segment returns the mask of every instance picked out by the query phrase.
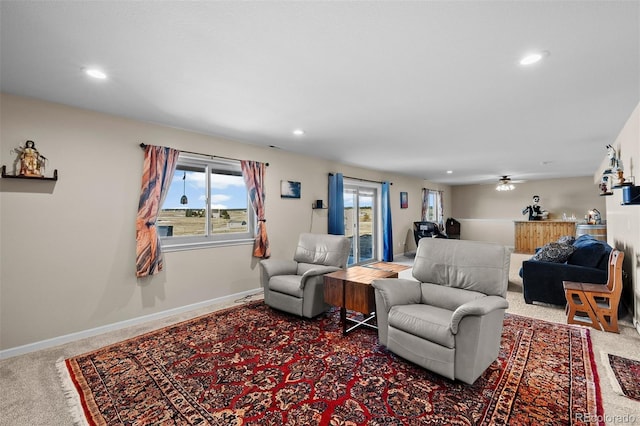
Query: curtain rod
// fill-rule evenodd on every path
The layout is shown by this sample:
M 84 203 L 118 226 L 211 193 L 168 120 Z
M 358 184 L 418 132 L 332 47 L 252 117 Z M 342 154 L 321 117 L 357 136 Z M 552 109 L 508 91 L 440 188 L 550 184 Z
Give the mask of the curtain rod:
M 379 181 L 361 178 L 354 177 L 348 176 L 342 176 L 345 178 L 356 180 L 364 181 L 368 182 L 379 183 L 381 184 L 385 182 L 381 181 Z M 335 174 L 333 173 L 329 173 L 330 176 L 332 176 Z M 392 184 L 393 186 L 393 182 L 389 182 L 391 186 Z
M 190 151 L 180 150 L 180 152 L 184 152 L 186 153 L 204 156 L 213 158 L 217 158 L 236 161 L 241 161 L 241 160 L 234 158 L 227 157 L 215 155 L 204 154 Z M 140 148 L 145 149 L 147 145 L 144 143 L 140 143 Z M 269 163 L 265 163 L 266 166 L 269 166 Z

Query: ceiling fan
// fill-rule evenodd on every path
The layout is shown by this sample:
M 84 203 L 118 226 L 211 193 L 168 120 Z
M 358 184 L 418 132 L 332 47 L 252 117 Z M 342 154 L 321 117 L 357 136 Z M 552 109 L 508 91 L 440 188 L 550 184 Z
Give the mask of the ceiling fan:
M 508 175 L 504 175 L 499 178 L 497 187 L 496 188 L 497 191 L 509 191 L 515 189 L 514 183 L 519 183 L 524 181 L 513 181 Z

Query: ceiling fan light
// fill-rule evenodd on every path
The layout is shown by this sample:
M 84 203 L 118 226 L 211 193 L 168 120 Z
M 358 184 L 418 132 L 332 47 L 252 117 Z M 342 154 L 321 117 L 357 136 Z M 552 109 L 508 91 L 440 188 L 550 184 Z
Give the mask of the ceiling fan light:
M 509 183 L 501 183 L 496 186 L 496 190 L 499 191 L 507 191 L 514 190 L 515 188 L 515 186 L 513 184 Z
M 497 181 L 499 182 L 495 189 L 498 191 L 510 191 L 515 189 L 515 187 L 511 182 L 511 180 L 508 175 L 504 175 Z

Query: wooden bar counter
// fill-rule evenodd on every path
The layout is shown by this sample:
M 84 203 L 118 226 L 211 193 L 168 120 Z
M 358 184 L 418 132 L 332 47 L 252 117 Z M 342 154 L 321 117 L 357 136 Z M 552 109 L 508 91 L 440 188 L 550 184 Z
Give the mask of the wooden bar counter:
M 541 247 L 548 243 L 556 241 L 561 237 L 566 235 L 575 236 L 576 230 L 576 221 L 571 221 L 542 220 L 538 221 L 515 221 L 515 253 L 527 253 L 534 254 L 536 248 Z

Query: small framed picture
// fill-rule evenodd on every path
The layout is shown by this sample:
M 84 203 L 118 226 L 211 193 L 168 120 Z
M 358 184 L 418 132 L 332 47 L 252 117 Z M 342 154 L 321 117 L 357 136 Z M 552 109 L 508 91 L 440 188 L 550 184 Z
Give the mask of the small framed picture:
M 288 198 L 299 199 L 301 195 L 301 182 L 282 180 L 281 183 L 281 198 Z
M 408 193 L 406 192 L 400 192 L 400 208 L 404 209 L 408 208 Z

